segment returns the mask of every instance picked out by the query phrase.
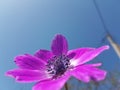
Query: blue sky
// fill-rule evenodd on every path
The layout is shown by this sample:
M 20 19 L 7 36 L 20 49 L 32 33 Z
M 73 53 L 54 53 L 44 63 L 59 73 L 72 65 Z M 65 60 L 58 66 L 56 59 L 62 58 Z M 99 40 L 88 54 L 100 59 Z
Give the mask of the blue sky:
M 11 69 L 16 68 L 16 66 L 13 61 L 14 57 L 17 55 L 27 53 L 33 54 L 35 51 L 41 48 L 48 49 L 50 49 L 51 40 L 52 40 L 55 34 L 60 33 L 64 35 L 65 35 L 68 40 L 69 44 L 69 49 L 72 49 L 82 47 L 98 47 L 102 45 L 109 44 L 107 40 L 103 43 L 102 41 L 106 34 L 102 25 L 102 24 L 92 0 L 58 0 L 60 1 L 54 0 L 4 0 L 0 0 L 0 62 L 1 60 L 0 67 L 0 90 L 31 90 L 31 88 L 33 84 L 23 84 L 17 83 L 12 79 L 4 76 L 4 74 L 7 70 Z M 109 31 L 117 42 L 120 44 L 120 11 L 120 1 L 118 0 L 97 0 L 99 6 L 101 11 L 107 27 L 108 27 Z M 110 50 L 104 52 L 93 61 L 95 62 L 99 62 L 97 61 L 103 62 L 103 68 L 109 71 L 113 70 L 117 65 L 119 67 L 120 62 L 119 59 L 112 48 L 111 46 Z

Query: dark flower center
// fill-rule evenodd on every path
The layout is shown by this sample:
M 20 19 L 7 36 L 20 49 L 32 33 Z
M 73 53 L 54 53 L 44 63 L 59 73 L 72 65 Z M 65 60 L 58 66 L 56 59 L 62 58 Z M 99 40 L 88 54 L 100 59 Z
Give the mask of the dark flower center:
M 68 68 L 70 64 L 69 60 L 70 60 L 67 56 L 63 55 L 59 56 L 55 56 L 51 58 L 48 62 L 46 66 L 47 66 L 47 70 L 49 74 L 53 75 L 53 78 L 56 78 L 64 74 Z

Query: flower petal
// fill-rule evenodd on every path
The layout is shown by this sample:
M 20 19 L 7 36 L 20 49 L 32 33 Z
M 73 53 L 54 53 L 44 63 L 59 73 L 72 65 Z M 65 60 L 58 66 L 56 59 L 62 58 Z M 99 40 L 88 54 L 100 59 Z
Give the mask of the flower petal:
M 79 80 L 80 80 L 87 83 L 88 82 L 90 81 L 90 78 L 87 72 L 85 72 L 82 68 L 78 69 L 79 68 L 75 69 L 70 73 Z
M 91 65 L 82 65 L 77 67 L 75 68 L 77 69 L 73 70 L 72 75 L 79 79 L 80 80 L 85 82 L 89 82 L 90 80 L 101 81 L 99 80 L 104 80 L 106 75 L 106 71 L 102 70 L 99 69 Z
M 45 74 L 45 72 L 37 70 L 33 70 L 23 69 L 14 69 L 16 70 L 11 70 L 6 73 L 6 76 L 8 76 L 16 79 L 16 81 L 21 82 L 27 83 L 37 81 L 43 80 L 48 78 L 48 76 L 49 75 Z
M 17 65 L 18 66 L 23 69 L 29 69 L 36 70 L 40 70 L 45 68 L 45 62 L 39 58 L 38 58 L 34 56 L 28 55 L 30 54 L 24 54 L 26 55 L 22 55 L 15 57 L 15 62 Z
M 33 90 L 61 90 L 61 89 L 65 83 L 69 78 L 69 76 L 63 76 L 54 80 L 50 79 L 51 80 L 47 80 L 41 81 L 35 85 L 32 89 Z
M 52 52 L 51 52 L 47 50 L 38 50 L 35 54 L 35 56 L 47 62 L 53 55 Z
M 73 57 L 75 59 L 79 58 L 81 56 L 87 52 L 91 51 L 91 50 L 94 50 L 95 48 L 89 48 L 89 47 L 86 47 L 86 48 L 78 48 L 78 49 L 73 49 L 73 50 L 70 50 L 68 51 L 67 55 L 69 57 L 72 59 Z M 71 57 L 72 57 L 72 58 Z
M 67 41 L 65 37 L 59 34 L 57 34 L 53 40 L 52 42 L 51 49 L 54 55 L 57 55 L 66 54 L 68 50 L 68 45 Z
M 94 64 L 87 64 L 87 66 L 89 66 L 98 67 L 102 65 L 102 63 L 96 63 Z M 85 66 L 85 65 L 84 64 L 84 66 Z
M 71 59 L 71 64 L 73 64 L 75 66 L 83 64 L 91 60 L 97 56 L 102 52 L 105 50 L 109 49 L 109 46 L 107 45 L 105 46 L 103 46 L 96 49 L 94 49 L 85 53 L 78 58 L 74 59 L 75 58 Z

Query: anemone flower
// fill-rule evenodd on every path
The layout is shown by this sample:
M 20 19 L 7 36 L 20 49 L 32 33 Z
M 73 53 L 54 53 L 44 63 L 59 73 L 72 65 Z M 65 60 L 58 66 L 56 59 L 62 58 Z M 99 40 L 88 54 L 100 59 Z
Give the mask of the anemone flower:
M 38 82 L 33 86 L 32 90 L 60 90 L 66 82 L 71 76 L 73 76 L 78 79 L 84 82 L 88 82 L 91 80 L 99 81 L 104 79 L 106 75 L 106 71 L 99 69 L 98 66 L 101 66 L 101 63 L 89 64 L 84 64 L 91 60 L 97 56 L 103 51 L 108 49 L 109 47 L 108 45 L 97 48 L 88 48 L 90 47 L 81 48 L 70 50 L 68 50 L 68 45 L 67 41 L 65 37 L 59 34 L 57 34 L 53 40 L 52 43 L 51 47 L 51 51 L 42 49 L 38 50 L 34 55 L 27 54 L 16 56 L 14 60 L 16 64 L 19 67 L 16 69 L 10 70 L 6 72 L 6 75 L 16 79 L 17 82 L 27 83 L 34 82 Z

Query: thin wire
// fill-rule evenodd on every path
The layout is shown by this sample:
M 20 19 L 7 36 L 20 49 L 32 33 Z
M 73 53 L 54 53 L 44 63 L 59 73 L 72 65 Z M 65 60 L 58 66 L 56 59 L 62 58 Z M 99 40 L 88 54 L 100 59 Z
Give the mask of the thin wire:
M 109 31 L 105 23 L 104 19 L 100 10 L 98 4 L 96 0 L 93 0 L 93 2 L 97 11 L 99 16 L 104 29 L 107 34 L 109 34 Z
M 108 27 L 106 25 L 103 17 L 100 9 L 98 4 L 96 0 L 93 0 L 94 5 L 97 11 L 102 24 L 105 32 L 106 32 L 106 35 L 103 37 L 102 42 L 105 42 L 107 36 L 110 36 L 115 42 L 115 39 L 114 39 L 109 31 Z
M 105 42 L 107 38 L 107 36 L 111 36 L 111 35 L 107 26 L 106 25 L 105 21 L 103 17 L 100 9 L 97 1 L 95 0 L 93 0 L 93 3 L 95 7 L 99 17 L 101 21 L 101 23 L 105 32 L 105 34 L 102 39 L 100 43 L 100 45 L 104 43 L 105 43 Z

